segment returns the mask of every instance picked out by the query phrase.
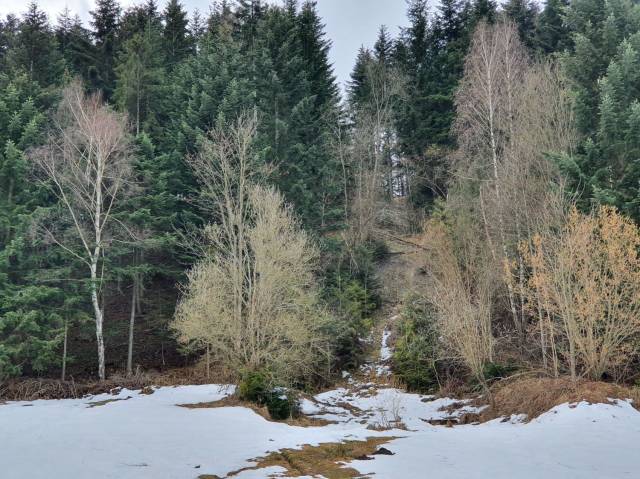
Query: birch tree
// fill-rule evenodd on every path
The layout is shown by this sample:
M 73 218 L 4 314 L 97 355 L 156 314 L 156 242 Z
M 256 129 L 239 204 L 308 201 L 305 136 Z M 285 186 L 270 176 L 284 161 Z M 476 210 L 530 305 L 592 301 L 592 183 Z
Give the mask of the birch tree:
M 103 333 L 104 317 L 103 290 L 105 275 L 105 256 L 110 244 L 109 229 L 114 222 L 113 213 L 126 189 L 126 180 L 130 175 L 129 142 L 125 118 L 104 105 L 98 94 L 86 95 L 80 81 L 74 81 L 65 89 L 54 127 L 45 146 L 31 153 L 31 157 L 43 176 L 43 181 L 57 198 L 68 217 L 67 222 L 71 224 L 72 235 L 59 231 L 52 225 L 41 225 L 47 237 L 71 255 L 86 265 L 89 278 L 90 297 L 95 320 L 98 360 L 98 372 L 100 380 L 105 380 L 105 350 Z
M 471 49 L 465 64 L 465 74 L 456 97 L 458 115 L 456 126 L 459 148 L 454 157 L 454 175 L 458 183 L 474 184 L 479 220 L 482 224 L 497 269 L 502 270 L 510 317 L 522 345 L 527 331 L 527 308 L 523 285 L 527 273 L 518 246 L 542 229 L 561 224 L 566 208 L 562 200 L 563 182 L 557 168 L 546 156 L 550 153 L 570 153 L 575 141 L 571 100 L 562 74 L 553 63 L 537 62 L 530 59 L 519 39 L 515 26 L 510 21 L 501 21 L 494 25 L 480 24 L 473 35 Z

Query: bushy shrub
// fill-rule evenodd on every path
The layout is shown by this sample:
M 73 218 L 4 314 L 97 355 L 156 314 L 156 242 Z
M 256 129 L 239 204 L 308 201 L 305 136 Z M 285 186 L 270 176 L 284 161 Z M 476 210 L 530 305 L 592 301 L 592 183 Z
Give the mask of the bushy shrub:
M 284 420 L 289 418 L 296 417 L 300 414 L 299 403 L 297 396 L 295 395 L 293 391 L 283 388 L 274 388 L 270 393 L 267 400 L 266 405 L 271 418 L 275 420 Z
M 408 389 L 420 392 L 428 392 L 437 387 L 436 354 L 436 344 L 437 338 L 433 314 L 429 307 L 417 299 L 413 298 L 408 301 L 402 314 L 402 318 L 399 325 L 398 336 L 392 360 L 393 373 L 405 383 Z
M 238 386 L 238 394 L 240 399 L 256 403 L 262 405 L 266 403 L 271 389 L 271 380 L 270 375 L 263 371 L 247 371 L 242 376 Z
M 242 376 L 238 386 L 238 395 L 240 399 L 254 403 L 261 406 L 266 406 L 270 416 L 273 420 L 282 420 L 299 415 L 299 402 L 294 390 L 278 386 L 274 386 L 271 374 L 265 371 L 247 371 Z

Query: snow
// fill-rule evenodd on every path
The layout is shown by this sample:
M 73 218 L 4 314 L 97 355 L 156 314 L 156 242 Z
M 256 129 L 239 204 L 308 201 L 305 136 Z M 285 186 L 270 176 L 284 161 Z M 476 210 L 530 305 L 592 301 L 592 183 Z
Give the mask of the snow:
M 342 441 L 346 437 L 360 440 L 372 434 L 361 427 L 340 425 L 327 427 L 305 428 L 267 421 L 246 407 L 189 409 L 177 405 L 216 401 L 233 392 L 233 388 L 212 385 L 159 388 L 149 396 L 125 389 L 115 396 L 102 395 L 84 399 L 24 402 L 11 402 L 0 406 L 0 461 L 2 477 L 14 479 L 68 479 L 93 477 L 126 479 L 133 478 L 194 478 L 201 474 L 211 474 L 223 477 L 230 472 L 251 465 L 251 459 L 282 448 L 291 448 L 307 444 Z M 92 402 L 121 399 L 91 408 Z
M 389 329 L 385 329 L 383 333 L 382 342 L 380 353 L 380 361 L 386 361 L 390 360 L 392 356 L 392 352 L 391 348 L 388 343 L 389 339 L 391 335 L 391 331 Z
M 394 452 L 395 456 L 377 456 L 375 461 L 356 461 L 351 465 L 363 473 L 375 473 L 377 478 L 394 478 L 401 470 L 401 477 L 422 477 L 426 467 L 434 477 L 446 479 L 477 477 L 505 478 L 559 478 L 568 479 L 636 477 L 640 462 L 637 451 L 637 442 L 640 435 L 640 414 L 627 403 L 623 402 L 617 405 L 589 405 L 582 403 L 573 409 L 565 404 L 554 409 L 529 424 L 492 422 L 478 426 L 437 427 L 425 428 L 416 433 L 390 443 L 386 447 Z
M 543 477 L 575 479 L 636 477 L 640 464 L 637 442 L 640 437 L 640 414 L 629 403 L 561 405 L 530 423 L 493 421 L 482 425 L 434 426 L 425 421 L 450 416 L 442 408 L 455 402 L 451 399 L 436 399 L 389 388 L 335 389 L 304 400 L 302 406 L 305 413 L 337 422 L 326 426 L 305 428 L 267 421 L 249 409 L 238 407 L 188 409 L 177 405 L 219 400 L 234 391 L 232 387 L 211 385 L 159 388 L 149 395 L 123 389 L 116 395 L 102 395 L 75 400 L 12 402 L 0 406 L 0 461 L 3 477 L 15 479 L 64 478 L 195 478 L 202 474 L 214 474 L 223 477 L 232 471 L 253 465 L 252 459 L 280 449 L 384 435 L 400 437 L 385 445 L 395 456 L 375 456 L 375 460 L 355 461 L 350 465 L 365 474 L 374 473 L 376 478 L 422 477 L 426 468 L 434 478 L 492 477 L 511 478 L 516 470 L 519 478 Z M 236 476 L 241 479 L 263 478 L 284 473 L 280 467 L 244 472 Z M 478 411 L 467 404 L 456 413 Z M 111 399 L 119 399 L 92 407 L 92 403 Z M 382 431 L 373 430 L 385 427 L 393 428 Z
M 188 408 L 179 405 L 218 401 L 233 393 L 235 387 L 216 385 L 169 387 L 158 388 L 151 394 L 128 390 L 81 399 L 0 403 L 0 476 L 12 479 L 73 479 L 96 478 L 141 479 L 194 479 L 204 474 L 226 477 L 229 473 L 255 465 L 255 459 L 281 449 L 381 436 L 396 437 L 384 446 L 395 455 L 376 455 L 374 460 L 353 461 L 349 466 L 380 479 L 435 477 L 442 479 L 494 478 L 498 479 L 529 478 L 597 479 L 637 477 L 640 463 L 637 445 L 640 434 L 640 413 L 624 400 L 609 404 L 563 404 L 527 424 L 517 417 L 475 425 L 439 426 L 428 422 L 481 411 L 468 402 L 409 393 L 380 383 L 388 377 L 376 378 L 376 382 L 359 382 L 355 376 L 347 375 L 347 386 L 301 400 L 302 413 L 333 422 L 325 426 L 304 428 L 268 421 L 246 407 Z M 274 466 L 257 470 L 247 469 L 234 476 L 239 479 L 257 479 L 285 476 L 286 470 Z M 390 333 L 383 334 L 379 361 L 367 365 L 369 371 L 377 371 L 390 356 L 387 343 Z

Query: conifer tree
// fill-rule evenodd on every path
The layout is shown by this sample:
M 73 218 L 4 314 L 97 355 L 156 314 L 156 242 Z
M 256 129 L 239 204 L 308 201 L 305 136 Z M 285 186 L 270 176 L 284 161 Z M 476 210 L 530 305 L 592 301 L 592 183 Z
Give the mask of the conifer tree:
M 72 17 L 68 8 L 66 8 L 58 18 L 58 23 L 55 29 L 55 33 L 59 50 L 63 57 L 70 72 L 79 75 L 88 80 L 92 68 L 95 63 L 96 53 L 91 38 L 91 33 L 84 27 L 78 14 Z
M 163 37 L 164 55 L 168 65 L 171 69 L 193 51 L 193 39 L 189 34 L 187 14 L 179 0 L 170 0 L 167 4 L 163 13 L 164 21 Z
M 26 71 L 32 79 L 44 86 L 48 86 L 60 80 L 62 72 L 62 60 L 56 47 L 55 37 L 50 27 L 46 13 L 38 8 L 36 2 L 31 2 L 20 24 L 16 39 L 15 47 L 12 52 L 13 65 Z
M 152 120 L 153 113 L 158 110 L 160 106 L 162 85 L 165 73 L 162 67 L 162 56 L 159 50 L 160 40 L 158 32 L 154 29 L 148 29 L 141 33 L 137 33 L 124 43 L 118 64 L 115 69 L 116 73 L 116 87 L 114 97 L 119 106 L 133 119 L 136 135 L 140 134 L 145 122 Z
M 543 9 L 538 18 L 535 41 L 537 48 L 546 54 L 563 51 L 570 46 L 571 40 L 568 27 L 563 20 L 564 14 L 569 4 L 569 0 L 547 0 Z
M 93 29 L 92 33 L 94 38 L 97 51 L 97 57 L 95 73 L 92 76 L 92 83 L 94 87 L 102 89 L 106 98 L 110 97 L 115 87 L 115 74 L 114 69 L 116 56 L 118 48 L 118 32 L 121 10 L 117 0 L 97 0 L 96 5 L 96 9 L 90 12 L 92 17 L 91 24 Z
M 524 45 L 531 49 L 535 47 L 535 37 L 538 12 L 538 6 L 533 0 L 508 0 L 503 6 L 503 11 L 506 16 L 514 22 L 518 29 L 519 36 Z

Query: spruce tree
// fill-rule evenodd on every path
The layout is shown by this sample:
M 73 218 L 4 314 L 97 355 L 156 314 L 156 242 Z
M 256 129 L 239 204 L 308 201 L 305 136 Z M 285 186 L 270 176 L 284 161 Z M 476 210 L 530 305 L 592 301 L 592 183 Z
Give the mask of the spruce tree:
M 563 19 L 566 10 L 569 4 L 569 0 L 547 0 L 543 9 L 538 18 L 538 22 L 536 30 L 535 42 L 537 47 L 542 53 L 547 54 L 563 51 L 570 46 L 571 40 L 569 30 Z
M 121 109 L 127 112 L 134 122 L 136 135 L 140 134 L 141 130 L 147 122 L 153 121 L 154 112 L 159 110 L 162 99 L 162 91 L 165 74 L 162 55 L 160 48 L 160 37 L 156 29 L 147 29 L 143 32 L 136 34 L 124 43 L 115 71 L 117 76 L 114 98 Z
M 56 47 L 55 37 L 48 22 L 47 14 L 38 8 L 36 2 L 31 2 L 20 23 L 15 46 L 12 51 L 12 65 L 27 72 L 31 79 L 37 81 L 43 86 L 47 86 L 59 81 L 62 75 L 63 67 L 62 59 Z
M 503 6 L 503 11 L 507 18 L 511 19 L 517 26 L 520 39 L 527 48 L 532 49 L 535 47 L 535 37 L 538 12 L 538 5 L 532 0 L 508 0 Z
M 164 54 L 167 64 L 170 69 L 187 57 L 193 50 L 193 38 L 189 35 L 187 14 L 179 0 L 170 0 L 167 4 L 163 13 L 164 21 L 164 28 L 162 34 L 163 40 Z
M 63 12 L 58 18 L 58 23 L 55 29 L 55 33 L 58 47 L 65 61 L 67 67 L 72 74 L 80 75 L 87 80 L 90 78 L 90 74 L 96 59 L 96 54 L 95 49 L 91 40 L 91 33 L 82 25 L 82 21 L 78 15 L 71 17 L 69 9 L 65 8 Z
M 90 12 L 92 19 L 90 23 L 93 29 L 92 33 L 95 41 L 95 45 L 97 50 L 95 71 L 92 75 L 92 83 L 94 87 L 101 89 L 104 93 L 106 98 L 110 98 L 115 86 L 115 75 L 114 68 L 116 56 L 118 48 L 118 32 L 121 10 L 117 0 L 97 0 L 96 5 L 96 9 Z

